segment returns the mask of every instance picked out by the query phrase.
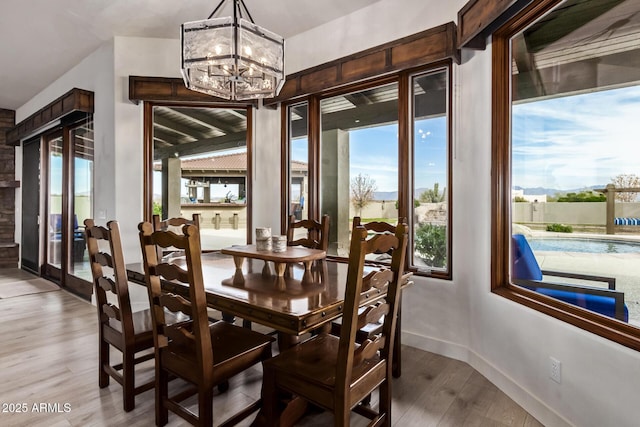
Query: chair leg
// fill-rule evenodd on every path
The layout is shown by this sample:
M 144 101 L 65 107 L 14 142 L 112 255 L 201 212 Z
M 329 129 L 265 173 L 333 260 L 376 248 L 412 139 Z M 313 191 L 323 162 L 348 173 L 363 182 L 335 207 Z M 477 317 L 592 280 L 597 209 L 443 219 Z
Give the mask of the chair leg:
M 261 412 L 264 417 L 264 425 L 278 427 L 279 425 L 279 417 L 277 413 L 279 391 L 276 388 L 274 372 L 270 369 L 263 369 L 263 380 L 262 391 L 263 407 Z M 257 417 L 261 417 L 260 413 Z
M 211 388 L 207 389 L 200 388 L 198 395 L 198 417 L 200 426 L 213 426 L 213 411 L 212 404 L 213 394 Z
M 129 412 L 135 408 L 135 362 L 134 360 L 135 354 L 129 351 L 123 351 L 123 367 L 122 371 L 123 389 L 123 404 L 125 412 Z
M 382 425 L 386 427 L 390 427 L 391 413 L 391 383 L 388 377 L 379 387 L 379 414 L 384 416 Z
M 156 360 L 155 381 L 155 408 L 156 426 L 165 426 L 168 422 L 168 410 L 164 403 L 168 396 L 168 373 L 158 367 L 158 363 Z
M 336 401 L 334 409 L 334 423 L 336 427 L 345 427 L 350 425 L 350 408 L 346 404 L 346 402 L 342 401 Z
M 109 384 L 110 378 L 109 374 L 105 371 L 105 366 L 108 366 L 110 362 L 109 351 L 109 344 L 101 338 L 103 337 L 101 335 L 99 338 L 99 388 L 106 388 Z

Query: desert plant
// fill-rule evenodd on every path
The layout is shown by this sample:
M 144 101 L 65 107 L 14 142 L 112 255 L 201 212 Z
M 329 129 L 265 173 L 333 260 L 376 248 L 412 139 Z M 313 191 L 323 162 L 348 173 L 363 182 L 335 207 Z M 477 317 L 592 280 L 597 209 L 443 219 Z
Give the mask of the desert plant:
M 436 225 L 429 223 L 420 223 L 417 228 L 415 234 L 415 250 L 426 263 L 433 267 L 444 267 L 446 263 L 447 259 L 446 227 L 442 225 Z
M 438 203 L 444 201 L 444 192 L 440 193 L 439 188 L 439 183 L 435 182 L 433 188 L 434 189 L 429 189 L 422 192 L 419 197 L 419 202 L 430 203 Z

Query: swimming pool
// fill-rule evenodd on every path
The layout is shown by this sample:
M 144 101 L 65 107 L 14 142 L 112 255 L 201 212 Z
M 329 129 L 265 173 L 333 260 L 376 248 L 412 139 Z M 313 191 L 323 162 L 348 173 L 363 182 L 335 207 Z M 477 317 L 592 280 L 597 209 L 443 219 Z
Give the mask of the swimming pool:
M 616 240 L 584 239 L 580 238 L 529 238 L 528 240 L 533 251 L 552 251 L 571 252 L 594 253 L 640 253 L 640 242 L 628 242 Z

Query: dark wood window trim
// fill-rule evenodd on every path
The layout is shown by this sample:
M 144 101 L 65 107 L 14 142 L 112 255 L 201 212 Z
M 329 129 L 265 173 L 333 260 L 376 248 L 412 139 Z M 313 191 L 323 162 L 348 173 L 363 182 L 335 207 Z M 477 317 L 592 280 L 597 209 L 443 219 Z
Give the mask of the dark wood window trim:
M 94 93 L 90 91 L 74 88 L 60 97 L 50 103 L 16 125 L 6 132 L 6 144 L 16 146 L 20 145 L 21 139 L 33 134 L 56 120 L 69 119 L 69 121 L 75 121 L 73 116 L 84 117 L 88 114 L 93 114 L 94 110 Z
M 222 103 L 229 104 L 229 100 L 224 99 L 191 90 L 186 87 L 183 80 L 179 78 L 136 76 L 129 76 L 129 100 L 137 104 L 141 101 L 190 103 L 191 102 L 214 104 Z M 252 100 L 243 102 L 232 102 L 236 107 L 239 105 L 244 106 L 248 105 L 257 106 L 257 100 Z
M 511 37 L 559 3 L 561 0 L 541 0 L 526 8 L 518 15 L 495 32 L 492 39 L 493 84 L 492 89 L 492 202 L 493 207 L 491 252 L 492 266 L 492 292 L 585 330 L 633 349 L 640 350 L 640 329 L 620 321 L 614 320 L 542 295 L 515 285 L 510 282 L 509 270 L 511 233 L 510 228 L 511 183 L 510 170 L 511 141 L 510 136 L 510 117 L 511 103 L 510 96 L 511 68 L 509 42 Z
M 397 73 L 402 71 L 447 59 L 452 59 L 455 63 L 460 63 L 460 53 L 457 47 L 456 37 L 457 31 L 455 23 L 451 22 L 439 26 L 329 62 L 287 76 L 285 84 L 278 96 L 269 100 L 265 100 L 265 106 L 281 102 L 287 102 L 324 91 L 328 88 L 336 88 L 369 79 Z

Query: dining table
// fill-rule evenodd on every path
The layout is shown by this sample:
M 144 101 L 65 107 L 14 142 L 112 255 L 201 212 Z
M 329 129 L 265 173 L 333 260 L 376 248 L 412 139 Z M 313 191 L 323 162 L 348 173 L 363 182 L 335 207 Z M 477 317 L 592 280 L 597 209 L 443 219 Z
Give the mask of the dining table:
M 264 267 L 265 259 L 249 257 L 239 264 L 232 254 L 214 251 L 202 253 L 201 260 L 207 303 L 210 308 L 277 330 L 280 350 L 296 344 L 302 335 L 327 328 L 332 321 L 342 317 L 348 264 L 337 260 L 317 259 L 310 266 L 295 262 L 288 262 L 286 272 L 281 275 L 269 273 Z M 142 285 L 146 285 L 143 262 L 127 264 L 128 281 Z M 164 279 L 162 286 L 164 291 L 188 297 L 188 286 Z M 398 318 L 394 352 L 393 374 L 400 377 L 400 339 Z M 361 296 L 360 306 L 364 306 L 384 298 L 384 294 L 372 292 Z M 187 266 L 184 257 L 177 256 L 171 262 Z M 379 266 L 365 266 L 365 274 Z M 412 284 L 410 280 L 405 280 L 402 287 Z

